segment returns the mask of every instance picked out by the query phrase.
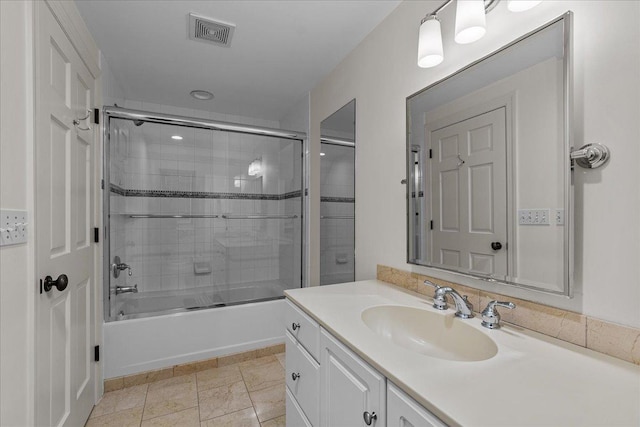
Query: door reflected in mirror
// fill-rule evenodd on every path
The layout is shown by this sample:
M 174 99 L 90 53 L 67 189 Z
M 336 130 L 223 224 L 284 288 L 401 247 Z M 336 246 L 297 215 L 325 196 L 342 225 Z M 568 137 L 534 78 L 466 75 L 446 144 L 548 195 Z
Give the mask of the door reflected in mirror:
M 570 61 L 570 14 L 561 17 L 479 61 L 409 97 L 407 101 L 407 164 L 408 262 L 451 271 L 505 284 L 535 289 L 551 293 L 570 295 L 571 208 L 570 199 Z

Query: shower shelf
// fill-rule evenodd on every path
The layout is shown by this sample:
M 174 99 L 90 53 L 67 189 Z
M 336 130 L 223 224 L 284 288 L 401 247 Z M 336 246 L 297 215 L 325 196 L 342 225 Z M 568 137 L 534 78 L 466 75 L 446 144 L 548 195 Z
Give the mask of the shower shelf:
M 356 217 L 352 216 L 346 216 L 334 215 L 332 216 L 328 215 L 326 216 L 322 216 L 319 218 L 324 219 L 353 219 Z

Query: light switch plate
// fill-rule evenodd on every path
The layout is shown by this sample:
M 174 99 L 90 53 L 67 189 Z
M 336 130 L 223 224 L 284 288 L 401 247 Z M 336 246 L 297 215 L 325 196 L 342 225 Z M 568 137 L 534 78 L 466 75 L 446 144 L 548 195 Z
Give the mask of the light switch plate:
M 522 209 L 518 211 L 519 225 L 550 225 L 549 214 L 550 216 L 550 209 Z
M 27 211 L 21 210 L 16 210 L 0 209 L 0 246 L 5 246 L 26 243 L 28 236 L 28 216 Z

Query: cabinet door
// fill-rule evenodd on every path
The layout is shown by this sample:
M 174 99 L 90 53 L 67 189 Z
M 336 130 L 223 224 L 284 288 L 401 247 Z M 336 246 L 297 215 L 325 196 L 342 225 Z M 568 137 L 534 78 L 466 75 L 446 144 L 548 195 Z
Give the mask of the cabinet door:
M 368 413 L 375 416 L 370 425 L 377 427 L 384 427 L 386 423 L 386 378 L 340 343 L 322 328 L 321 335 L 321 425 L 326 427 L 345 426 L 366 426 L 364 414 Z
M 388 381 L 387 396 L 387 423 L 388 427 L 446 427 L 445 424 L 397 387 Z

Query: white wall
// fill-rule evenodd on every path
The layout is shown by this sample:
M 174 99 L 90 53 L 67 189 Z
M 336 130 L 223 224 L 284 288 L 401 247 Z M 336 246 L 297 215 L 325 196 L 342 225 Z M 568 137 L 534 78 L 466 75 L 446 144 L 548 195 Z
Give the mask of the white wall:
M 436 275 L 440 272 L 406 264 L 405 187 L 399 184 L 405 176 L 405 98 L 413 93 L 570 10 L 574 11 L 574 76 L 575 146 L 590 142 L 603 142 L 612 150 L 612 159 L 605 168 L 593 171 L 578 170 L 574 173 L 575 205 L 575 276 L 574 299 L 568 300 L 541 295 L 528 295 L 531 299 L 583 312 L 588 315 L 640 328 L 640 282 L 640 223 L 637 218 L 640 208 L 639 169 L 636 164 L 640 156 L 640 28 L 640 2 L 627 1 L 548 1 L 529 11 L 519 14 L 510 13 L 502 1 L 487 17 L 488 34 L 472 45 L 457 45 L 452 42 L 454 8 L 448 8 L 440 16 L 444 33 L 446 60 L 436 68 L 422 70 L 416 66 L 418 29 L 421 18 L 441 3 L 434 1 L 405 1 L 385 20 L 322 82 L 311 93 L 311 197 L 319 198 L 319 137 L 321 120 L 353 98 L 357 101 L 356 133 L 361 141 L 356 162 L 356 222 L 357 280 L 375 277 L 376 263 Z M 319 224 L 312 219 L 311 276 L 317 284 L 319 252 Z M 512 295 L 528 298 L 516 289 Z M 477 283 L 467 278 L 467 284 Z
M 32 6 L 30 2 L 11 2 L 1 1 L 0 8 L 0 208 L 27 210 L 33 223 L 33 153 L 32 56 Z M 30 243 L 0 248 L 0 425 L 15 426 L 33 425 L 33 354 L 34 296 L 35 288 L 32 237 Z M 29 232 L 33 236 L 33 229 L 30 225 Z

